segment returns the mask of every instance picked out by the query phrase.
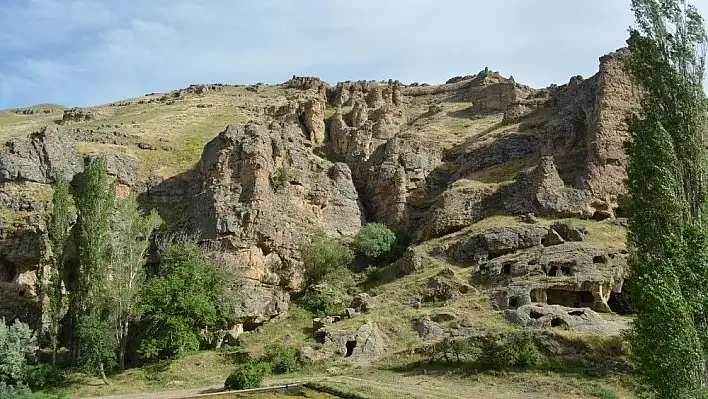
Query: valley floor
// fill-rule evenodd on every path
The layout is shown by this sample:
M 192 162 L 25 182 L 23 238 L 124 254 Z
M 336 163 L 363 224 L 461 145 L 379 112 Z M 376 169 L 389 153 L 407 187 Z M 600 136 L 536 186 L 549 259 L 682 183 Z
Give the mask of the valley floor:
M 404 360 L 378 362 L 373 365 L 358 365 L 344 361 L 331 363 L 326 367 L 309 368 L 300 373 L 269 379 L 263 385 L 278 385 L 298 381 L 309 382 L 341 394 L 359 398 L 423 399 L 444 398 L 458 399 L 467 398 L 513 399 L 526 398 L 633 398 L 634 379 L 628 375 L 596 376 L 588 375 L 587 371 L 569 369 L 564 371 L 536 370 L 527 370 L 496 372 L 478 372 L 450 366 L 410 363 Z M 234 365 L 223 352 L 206 351 L 154 367 L 134 369 L 112 377 L 110 386 L 103 385 L 99 379 L 80 375 L 74 375 L 70 386 L 61 390 L 71 398 L 136 399 L 153 398 L 160 399 L 188 397 L 219 390 Z M 206 396 L 218 398 L 268 398 L 291 397 L 269 393 L 244 396 Z M 329 397 L 316 394 L 308 394 L 304 397 L 323 399 Z

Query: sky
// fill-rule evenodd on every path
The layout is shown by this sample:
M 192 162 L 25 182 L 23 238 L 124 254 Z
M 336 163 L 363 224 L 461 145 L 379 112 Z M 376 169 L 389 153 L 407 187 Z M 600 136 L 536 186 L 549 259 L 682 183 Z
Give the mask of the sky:
M 566 83 L 572 75 L 592 76 L 597 70 L 599 56 L 624 46 L 633 18 L 626 0 L 239 0 L 0 0 L 0 109 L 53 102 L 67 106 L 87 106 L 181 88 L 195 83 L 282 83 L 294 75 L 317 76 L 331 83 L 344 80 L 397 79 L 403 82 L 441 83 L 453 76 L 473 74 L 487 67 L 535 88 Z M 700 10 L 708 11 L 708 0 L 693 0 Z

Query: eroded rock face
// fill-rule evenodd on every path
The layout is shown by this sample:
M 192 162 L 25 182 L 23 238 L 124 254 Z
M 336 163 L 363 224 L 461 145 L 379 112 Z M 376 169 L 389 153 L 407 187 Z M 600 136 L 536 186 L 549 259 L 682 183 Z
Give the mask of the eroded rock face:
M 638 108 L 641 91 L 632 82 L 630 77 L 622 71 L 622 63 L 629 55 L 628 49 L 624 49 L 600 57 L 600 70 L 597 76 L 597 90 L 592 109 L 587 115 L 588 133 L 586 142 L 588 150 L 586 162 L 586 169 L 583 181 L 583 186 L 588 188 L 597 198 L 615 197 L 626 193 L 626 187 L 624 183 L 626 176 L 626 154 L 624 150 L 624 143 L 627 138 L 626 114 Z
M 38 132 L 30 135 L 28 139 L 19 139 L 8 142 L 0 150 L 0 181 L 28 181 L 49 184 L 53 181 L 53 176 L 58 173 L 63 173 L 69 180 L 83 168 L 74 141 L 71 137 L 59 133 L 57 129 L 46 127 Z
M 311 142 L 296 117 L 297 107 L 288 112 L 281 110 L 283 118 L 269 123 L 255 123 L 239 126 L 230 126 L 206 146 L 196 169 L 187 176 L 168 180 L 149 190 L 151 197 L 165 200 L 164 206 L 171 206 L 171 200 L 179 203 L 180 197 L 163 196 L 163 191 L 182 192 L 191 197 L 189 202 L 182 205 L 187 218 L 184 228 L 189 232 L 198 234 L 201 239 L 218 242 L 221 250 L 223 263 L 246 281 L 248 286 L 241 289 L 247 296 L 237 313 L 252 323 L 258 323 L 283 314 L 287 308 L 288 291 L 299 288 L 302 272 L 302 266 L 299 257 L 299 247 L 320 229 L 333 237 L 353 236 L 361 226 L 362 216 L 357 192 L 352 181 L 352 174 L 347 164 L 330 162 L 314 155 L 311 150 Z

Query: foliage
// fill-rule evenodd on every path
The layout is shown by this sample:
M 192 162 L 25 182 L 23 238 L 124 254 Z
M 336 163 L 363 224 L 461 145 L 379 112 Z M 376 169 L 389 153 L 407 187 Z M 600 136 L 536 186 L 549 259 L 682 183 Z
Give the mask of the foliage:
M 521 331 L 498 336 L 491 335 L 484 337 L 481 343 L 481 353 L 479 359 L 479 363 L 487 368 L 498 370 L 519 367 L 527 367 L 534 366 L 540 363 L 541 359 L 541 355 L 533 340 L 532 334 L 527 331 Z
M 279 345 L 275 345 L 267 348 L 266 352 L 260 359 L 265 363 L 270 364 L 272 373 L 277 374 L 283 374 L 295 372 L 300 370 L 302 366 L 299 357 L 298 348 Z
M 338 315 L 344 313 L 344 307 L 342 303 L 336 300 L 333 296 L 318 292 L 307 292 L 301 302 L 302 306 L 313 313 L 318 317 L 325 317 L 331 315 Z
M 209 259 L 195 242 L 186 241 L 170 245 L 161 261 L 161 269 L 157 275 L 147 280 L 141 295 L 141 310 L 145 321 L 142 327 L 143 338 L 140 345 L 140 351 L 146 358 L 164 358 L 181 355 L 199 349 L 200 330 L 207 327 L 226 327 L 231 316 L 228 305 L 223 300 L 228 282 L 227 276 L 214 264 Z
M 49 332 L 52 349 L 52 364 L 56 363 L 56 355 L 58 347 L 60 325 L 63 312 L 66 310 L 67 302 L 64 294 L 62 281 L 64 274 L 65 255 L 64 250 L 70 235 L 71 216 L 69 210 L 69 183 L 61 174 L 56 177 L 52 199 L 52 210 L 47 227 L 53 262 L 49 272 L 40 271 L 40 282 L 46 277 L 46 290 L 41 283 L 38 295 L 42 299 L 46 294 L 49 304 L 48 314 L 49 318 Z
M 116 348 L 115 338 L 111 327 L 106 320 L 95 313 L 91 313 L 80 318 L 77 330 L 77 334 L 79 339 L 81 356 L 80 361 L 83 368 L 92 372 L 99 372 L 102 377 L 105 381 L 105 368 L 113 366 L 116 358 L 115 348 Z
M 703 143 L 705 96 L 702 86 L 706 37 L 703 21 L 696 9 L 684 0 L 632 0 L 637 27 L 631 29 L 628 42 L 631 55 L 625 62 L 626 71 L 644 91 L 640 110 L 629 118 L 628 164 L 629 218 L 628 242 L 629 246 L 633 302 L 638 312 L 632 335 L 632 350 L 638 361 L 640 372 L 656 395 L 663 398 L 693 398 L 699 389 L 706 385 L 706 363 L 708 357 L 708 300 L 703 291 L 708 282 L 708 238 L 705 211 L 706 152 Z
M 313 238 L 312 243 L 303 245 L 300 250 L 301 257 L 305 267 L 304 276 L 304 285 L 309 285 L 321 283 L 333 278 L 345 272 L 347 265 L 353 261 L 354 257 L 353 252 L 345 245 L 340 244 L 331 238 L 321 235 L 317 235 Z
M 145 278 L 145 258 L 150 242 L 150 237 L 154 229 L 163 222 L 155 210 L 145 215 L 139 208 L 136 194 L 132 193 L 125 198 L 118 201 L 116 212 L 111 222 L 112 240 L 112 247 L 110 263 L 111 277 L 109 284 L 111 321 L 119 346 L 119 367 L 122 371 L 125 367 L 125 353 L 127 345 L 130 324 L 137 316 L 137 306 L 140 294 Z
M 270 364 L 262 362 L 252 361 L 237 366 L 235 370 L 228 376 L 225 382 L 225 388 L 230 389 L 239 390 L 244 389 L 257 388 L 261 386 L 264 378 L 270 371 Z
M 35 397 L 31 391 L 27 386 L 21 385 L 8 385 L 0 380 L 0 398 L 5 399 L 34 399 Z
M 359 252 L 370 259 L 375 259 L 387 253 L 396 242 L 396 236 L 386 225 L 379 223 L 368 223 L 359 230 L 355 237 L 354 246 L 358 252 Z
M 62 370 L 51 364 L 38 364 L 34 365 L 29 365 L 25 367 L 26 381 L 27 383 L 32 390 L 37 390 L 62 386 L 66 381 L 66 377 Z
M 527 331 L 514 331 L 502 334 L 491 334 L 470 339 L 455 339 L 447 338 L 435 344 L 431 349 L 430 356 L 432 361 L 443 361 L 447 363 L 459 363 L 464 361 L 473 364 L 482 369 L 505 370 L 515 368 L 537 366 L 541 361 L 542 357 L 534 342 L 531 334 Z
M 36 338 L 28 325 L 20 322 L 16 320 L 12 325 L 6 325 L 4 319 L 0 319 L 0 383 L 4 383 L 7 385 L 21 385 L 26 378 L 25 373 L 25 367 L 29 359 L 33 360 L 37 349 Z
M 78 212 L 77 224 L 78 226 L 77 243 L 79 266 L 79 271 L 72 297 L 76 302 L 74 308 L 79 313 L 79 317 L 96 306 L 105 296 L 111 245 L 110 240 L 110 217 L 113 212 L 116 187 L 109 185 L 107 178 L 107 164 L 105 158 L 100 157 L 95 159 L 87 165 L 79 180 L 79 189 L 75 200 Z
M 590 396 L 599 398 L 604 399 L 615 399 L 619 397 L 613 392 L 613 391 L 606 388 L 598 387 L 592 390 L 589 394 Z
M 288 168 L 282 166 L 276 170 L 276 174 L 271 180 L 272 186 L 274 187 L 275 191 L 279 191 L 285 188 L 289 182 L 296 177 L 290 172 Z

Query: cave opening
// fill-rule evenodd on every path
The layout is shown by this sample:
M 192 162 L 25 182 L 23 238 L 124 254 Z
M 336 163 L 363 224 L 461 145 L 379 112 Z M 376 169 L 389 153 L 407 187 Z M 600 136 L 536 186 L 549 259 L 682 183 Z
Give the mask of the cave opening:
M 5 261 L 0 261 L 0 282 L 12 282 L 17 274 L 17 269 L 16 265 L 11 262 Z
M 511 274 L 511 264 L 504 264 L 503 267 L 503 274 Z
M 519 304 L 519 298 L 517 297 L 513 297 L 509 298 L 509 307 L 512 308 L 517 308 Z
M 566 327 L 567 325 L 567 323 L 563 320 L 559 318 L 553 318 L 551 321 L 551 327 Z
M 622 315 L 627 315 L 634 314 L 635 310 L 632 305 L 631 296 L 630 292 L 626 289 L 623 289 L 622 292 L 611 292 L 608 302 L 608 305 L 611 311 L 617 314 Z
M 556 266 L 552 266 L 548 274 L 550 276 L 557 276 L 558 272 L 558 267 Z
M 357 344 L 356 340 L 348 340 L 346 343 L 346 352 L 345 357 L 351 357 L 353 354 L 354 349 L 355 349 Z
M 529 315 L 531 319 L 539 319 L 543 317 L 545 315 L 539 312 L 535 311 L 532 310 Z
M 550 305 L 559 305 L 567 307 L 593 307 L 595 300 L 594 295 L 589 291 L 574 291 L 555 289 L 549 289 L 546 291 L 547 297 L 547 303 Z

